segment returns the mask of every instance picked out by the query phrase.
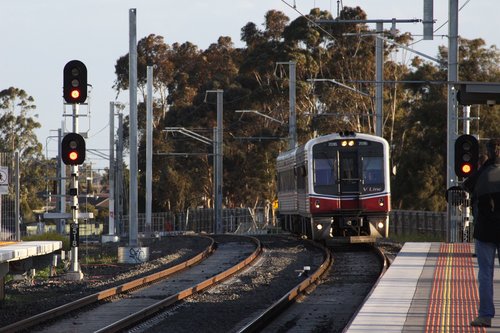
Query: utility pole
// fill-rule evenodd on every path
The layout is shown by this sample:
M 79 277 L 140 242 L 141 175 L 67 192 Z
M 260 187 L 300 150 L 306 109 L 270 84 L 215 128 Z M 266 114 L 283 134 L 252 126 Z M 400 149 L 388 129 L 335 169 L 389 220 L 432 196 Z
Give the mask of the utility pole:
M 115 222 L 116 213 L 115 210 L 115 198 L 116 194 L 115 189 L 115 162 L 114 121 L 115 103 L 110 101 L 109 106 L 109 124 L 110 128 L 109 139 L 109 148 L 110 146 L 109 155 L 109 197 L 108 201 L 109 211 L 109 218 L 108 235 L 102 235 L 102 243 L 111 242 L 117 242 L 119 238 L 116 233 Z
M 129 89 L 130 111 L 130 143 L 129 200 L 129 240 L 128 247 L 118 247 L 118 261 L 121 263 L 141 263 L 149 260 L 149 248 L 145 247 L 140 247 L 138 240 L 138 158 L 138 148 L 137 137 L 138 133 L 137 112 L 137 30 L 136 26 L 137 18 L 137 10 L 133 8 L 129 10 Z
M 129 195 L 129 247 L 138 247 L 138 172 L 137 149 L 137 135 L 138 131 L 137 116 L 137 50 L 136 9 L 129 9 L 129 82 L 130 116 L 130 169 L 129 174 L 130 178 Z
M 123 231 L 123 205 L 124 201 L 123 180 L 123 115 L 120 111 L 118 114 L 118 122 L 116 156 L 116 166 L 115 189 L 115 193 L 117 193 L 118 203 L 117 201 L 116 210 L 115 219 L 116 225 L 116 234 L 120 237 Z
M 110 130 L 109 145 L 110 145 L 109 156 L 110 161 L 109 164 L 109 217 L 109 224 L 108 235 L 115 235 L 115 169 L 114 138 L 114 101 L 109 103 L 110 110 L 109 121 Z
M 214 165 L 214 176 L 215 180 L 214 193 L 215 198 L 214 203 L 215 227 L 215 233 L 219 234 L 224 232 L 223 227 L 222 215 L 223 191 L 223 90 L 209 90 L 205 93 L 217 93 L 217 125 L 215 133 L 214 152 L 214 156 L 215 160 Z
M 453 167 L 455 158 L 454 145 L 456 140 L 458 127 L 458 119 L 456 109 L 456 92 L 454 85 L 458 80 L 458 0 L 449 0 L 448 38 L 448 86 L 447 109 L 447 124 L 448 128 L 447 133 L 447 188 L 458 185 L 457 178 Z M 457 218 L 455 210 L 449 201 L 447 208 L 448 221 L 447 242 L 457 242 Z
M 147 109 L 146 132 L 146 208 L 145 206 L 146 212 L 145 231 L 150 233 L 152 229 L 152 162 L 153 126 L 152 128 L 153 120 L 153 99 L 152 97 L 153 91 L 152 87 L 153 83 L 153 66 L 147 66 L 147 101 L 146 105 Z

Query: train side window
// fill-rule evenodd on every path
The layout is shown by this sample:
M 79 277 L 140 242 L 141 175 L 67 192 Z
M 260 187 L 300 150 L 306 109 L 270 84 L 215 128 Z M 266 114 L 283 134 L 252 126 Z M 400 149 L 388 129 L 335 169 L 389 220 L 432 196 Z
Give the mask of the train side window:
M 278 173 L 278 187 L 280 191 L 291 191 L 295 190 L 296 186 L 295 181 L 294 171 L 293 169 L 289 169 L 289 170 L 282 171 Z
M 297 177 L 297 189 L 305 189 L 306 187 L 306 174 L 307 176 L 306 168 L 304 165 L 300 165 L 302 166 L 297 167 L 296 171 Z

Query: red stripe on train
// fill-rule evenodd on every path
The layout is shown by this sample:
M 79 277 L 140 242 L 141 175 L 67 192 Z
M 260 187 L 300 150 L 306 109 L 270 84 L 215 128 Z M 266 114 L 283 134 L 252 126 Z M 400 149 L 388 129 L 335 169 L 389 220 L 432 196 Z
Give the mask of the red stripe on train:
M 370 212 L 388 212 L 390 209 L 390 199 L 389 195 L 383 195 L 383 196 L 364 198 L 350 198 L 348 199 L 316 197 L 312 196 L 309 198 L 310 208 L 310 212 L 313 214 L 318 214 L 341 210 L 360 210 Z

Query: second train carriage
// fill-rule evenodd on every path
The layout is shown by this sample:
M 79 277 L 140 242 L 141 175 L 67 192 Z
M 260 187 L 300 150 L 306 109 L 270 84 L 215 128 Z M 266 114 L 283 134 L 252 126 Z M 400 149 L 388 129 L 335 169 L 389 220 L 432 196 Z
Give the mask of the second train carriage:
M 372 135 L 349 132 L 322 136 L 310 140 L 304 145 L 280 154 L 277 159 L 279 217 L 281 226 L 286 230 L 302 235 L 314 240 L 332 240 L 336 242 L 373 242 L 376 238 L 389 236 L 388 214 L 390 210 L 389 146 L 385 139 Z

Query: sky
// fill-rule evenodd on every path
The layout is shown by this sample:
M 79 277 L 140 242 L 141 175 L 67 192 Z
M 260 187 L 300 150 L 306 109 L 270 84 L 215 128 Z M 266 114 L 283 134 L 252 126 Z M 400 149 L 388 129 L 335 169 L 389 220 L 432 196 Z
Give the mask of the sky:
M 190 42 L 204 50 L 221 36 L 230 36 L 236 48 L 245 46 L 240 40 L 241 28 L 249 22 L 253 22 L 263 29 L 264 14 L 271 9 L 282 11 L 292 20 L 316 7 L 331 11 L 335 18 L 338 5 L 353 7 L 360 6 L 367 14 L 369 19 L 421 19 L 423 14 L 423 0 L 204 0 L 175 1 L 171 0 L 88 0 L 83 1 L 65 0 L 0 0 L 0 30 L 2 34 L 2 45 L 0 53 L 0 90 L 12 87 L 23 89 L 34 98 L 41 128 L 36 131 L 39 141 L 43 144 L 46 157 L 51 158 L 57 155 L 57 131 L 64 123 L 65 131 L 72 131 L 71 108 L 63 105 L 62 92 L 63 67 L 69 61 L 76 59 L 85 63 L 88 70 L 88 81 L 92 86 L 89 105 L 80 107 L 80 114 L 88 115 L 79 119 L 79 130 L 88 134 L 87 147 L 109 155 L 109 103 L 115 101 L 128 105 L 128 91 L 118 96 L 112 87 L 115 79 L 114 66 L 118 58 L 129 52 L 129 9 L 137 8 L 137 40 L 151 34 L 162 35 L 167 44 Z M 459 14 L 459 35 L 467 39 L 484 38 L 487 46 L 500 45 L 499 23 L 497 16 L 500 11 L 500 0 L 459 0 L 459 6 L 463 6 Z M 434 9 L 435 29 L 444 24 L 436 33 L 433 41 L 420 41 L 414 45 L 414 49 L 433 57 L 437 55 L 439 45 L 447 45 L 448 0 L 435 0 Z M 422 35 L 422 25 L 418 23 L 397 24 L 398 31 Z M 97 168 L 107 167 L 109 162 L 92 154 L 87 154 L 87 160 Z M 404 50 L 400 55 L 402 61 L 410 59 L 414 55 Z M 124 111 L 126 116 L 129 111 L 127 106 Z

